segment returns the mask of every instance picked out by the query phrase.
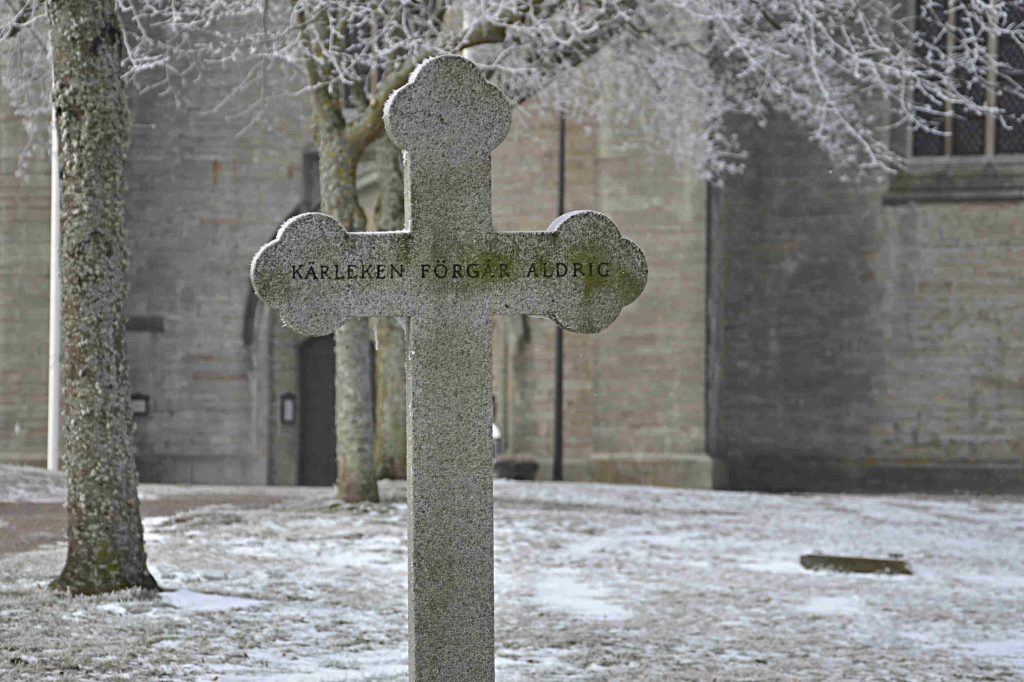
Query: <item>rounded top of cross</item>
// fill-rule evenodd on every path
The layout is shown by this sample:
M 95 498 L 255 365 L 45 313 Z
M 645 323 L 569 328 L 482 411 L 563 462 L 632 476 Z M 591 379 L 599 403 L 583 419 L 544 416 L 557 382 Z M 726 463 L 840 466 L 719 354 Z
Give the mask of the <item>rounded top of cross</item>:
M 385 107 L 384 121 L 387 132 L 399 147 L 412 153 L 445 158 L 453 162 L 482 153 L 488 153 L 499 145 L 507 135 L 511 118 L 511 106 L 503 94 L 485 79 L 479 69 L 471 62 L 458 56 L 444 56 L 426 60 L 413 72 L 408 83 L 391 96 Z

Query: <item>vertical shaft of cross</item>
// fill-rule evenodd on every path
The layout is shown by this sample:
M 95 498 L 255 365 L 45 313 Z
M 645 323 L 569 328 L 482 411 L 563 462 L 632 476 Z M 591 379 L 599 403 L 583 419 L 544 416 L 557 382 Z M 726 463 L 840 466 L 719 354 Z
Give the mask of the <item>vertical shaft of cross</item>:
M 488 682 L 494 679 L 493 527 L 491 431 L 491 318 L 487 315 L 440 309 L 410 319 L 407 364 L 409 490 L 409 648 L 411 682 Z
M 286 324 L 311 336 L 328 333 L 352 317 L 391 315 L 407 317 L 407 430 L 409 525 L 409 667 L 412 682 L 494 682 L 494 612 L 491 361 L 492 315 L 522 313 L 549 317 L 565 329 L 590 334 L 604 329 L 642 292 L 648 271 L 643 255 L 606 216 L 587 211 L 564 215 L 543 233 L 497 234 L 491 222 L 490 154 L 504 139 L 510 124 L 510 103 L 468 60 L 448 55 L 425 61 L 388 101 L 384 116 L 387 132 L 404 152 L 406 231 L 350 236 L 328 215 L 308 214 L 291 219 L 255 257 L 251 270 L 253 286 L 262 299 L 279 308 Z
M 413 233 L 419 235 L 428 234 L 435 240 L 463 240 L 472 232 L 491 232 L 491 172 L 489 155 L 479 154 L 462 160 L 458 165 L 434 158 L 406 158 L 404 168 L 406 179 L 406 216 L 416 216 L 410 219 Z

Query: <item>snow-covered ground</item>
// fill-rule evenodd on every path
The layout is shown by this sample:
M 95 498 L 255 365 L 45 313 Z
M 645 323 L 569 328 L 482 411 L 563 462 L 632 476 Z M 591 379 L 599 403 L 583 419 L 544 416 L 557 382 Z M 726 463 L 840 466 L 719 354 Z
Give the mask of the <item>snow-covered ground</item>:
M 0 503 L 30 502 L 35 503 L 63 503 L 65 499 L 65 479 L 62 473 L 48 471 L 41 468 L 0 464 Z
M 1024 680 L 1024 501 L 1015 498 L 776 495 L 693 491 L 644 487 L 497 481 L 496 486 L 496 660 L 498 680 Z M 267 681 L 403 680 L 406 674 L 406 568 L 404 487 L 383 481 L 386 502 L 375 505 L 340 505 L 328 489 L 290 489 L 284 501 L 264 510 L 218 505 L 145 521 L 150 568 L 167 592 L 155 597 L 134 594 L 73 599 L 42 589 L 63 565 L 63 544 L 0 557 L 0 680 L 176 680 Z M 902 553 L 916 573 L 911 576 L 857 575 L 805 571 L 798 556 L 814 551 L 878 557 Z M 143 494 L 165 494 L 185 488 L 143 486 Z

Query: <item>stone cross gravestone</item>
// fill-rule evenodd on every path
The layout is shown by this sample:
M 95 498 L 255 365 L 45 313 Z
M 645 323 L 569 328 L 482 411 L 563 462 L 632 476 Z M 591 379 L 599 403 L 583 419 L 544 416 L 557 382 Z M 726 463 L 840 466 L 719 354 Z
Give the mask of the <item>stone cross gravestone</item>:
M 409 554 L 409 678 L 418 682 L 442 680 L 481 682 L 494 679 L 492 455 L 491 443 L 492 315 L 526 314 L 549 317 L 566 330 L 593 334 L 605 328 L 644 290 L 647 274 L 646 260 L 637 246 L 622 237 L 612 220 L 596 212 L 582 211 L 562 215 L 544 232 L 495 232 L 490 219 L 490 153 L 506 136 L 510 123 L 510 103 L 468 60 L 449 56 L 426 60 L 388 102 L 384 114 L 387 133 L 404 152 L 405 190 L 405 229 L 390 232 L 348 233 L 330 216 L 310 212 L 288 220 L 252 261 L 251 278 L 257 294 L 280 313 L 283 323 L 307 335 L 327 335 L 352 317 L 395 316 L 406 319 L 407 347 Z

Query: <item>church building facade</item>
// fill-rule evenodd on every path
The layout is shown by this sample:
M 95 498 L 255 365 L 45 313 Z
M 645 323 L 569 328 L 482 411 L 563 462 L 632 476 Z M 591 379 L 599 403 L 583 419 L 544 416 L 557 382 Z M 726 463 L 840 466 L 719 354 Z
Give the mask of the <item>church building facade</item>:
M 739 132 L 750 155 L 746 173 L 711 187 L 693 171 L 693 163 L 644 146 L 641 129 L 612 130 L 598 122 L 566 125 L 564 140 L 554 116 L 534 115 L 493 153 L 493 215 L 497 230 L 544 230 L 558 212 L 559 146 L 564 143 L 564 209 L 591 208 L 607 213 L 645 253 L 651 270 L 646 291 L 603 335 L 564 335 L 564 478 L 575 480 L 784 491 L 1023 491 L 1024 485 L 1024 152 L 1005 138 L 931 153 L 907 136 L 893 138 L 912 154 L 907 170 L 897 175 L 843 182 L 798 127 L 781 118 Z M 287 216 L 315 206 L 317 169 L 301 101 L 270 136 L 237 137 L 237 123 L 167 106 L 156 98 L 134 98 L 127 217 L 131 257 L 127 330 L 139 472 L 143 481 L 287 485 L 330 482 L 332 467 L 333 361 L 331 337 L 306 338 L 282 327 L 273 312 L 251 295 L 248 261 Z M 45 465 L 49 184 L 46 160 L 35 162 L 25 182 L 13 175 L 23 140 L 19 123 L 0 101 L 0 462 Z M 537 459 L 541 478 L 550 477 L 554 438 L 555 326 L 547 320 L 503 317 L 496 326 L 494 352 L 495 417 L 506 453 Z M 375 179 L 370 171 L 359 182 L 364 205 L 373 206 Z M 231 86 L 228 78 L 206 84 L 213 102 Z

